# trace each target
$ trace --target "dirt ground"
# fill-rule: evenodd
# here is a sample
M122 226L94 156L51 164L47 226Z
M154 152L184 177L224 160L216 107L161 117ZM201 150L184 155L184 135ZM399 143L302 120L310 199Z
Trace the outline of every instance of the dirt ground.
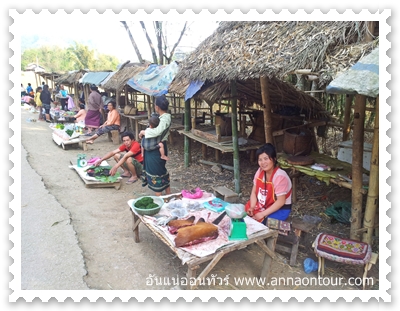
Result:
M131 199L152 193L139 182L127 186L124 179L119 190L112 188L87 188L75 170L69 168L71 160L75 161L78 154L85 153L87 158L102 156L109 151L116 148L104 135L98 138L93 145L88 145L89 150L85 152L77 145L71 146L65 150L53 142L51 135L52 131L46 122L28 122L27 118L37 118L37 115L23 109L21 113L22 135L22 143L28 154L28 161L32 167L41 177L47 189L70 214L70 218L81 248L87 272L84 281L90 289L105 290L172 289L170 284L147 286L146 281L150 274L165 278L185 277L187 269L169 248L165 245L144 226L140 226L140 243L134 243L131 213L127 201ZM302 216L306 214L322 217L322 223L302 240L296 266L288 266L288 255L278 254L277 260L273 262L270 278L306 278L317 277L316 271L306 275L303 268L303 260L308 257L315 259L311 245L317 234L322 231L348 236L349 226L338 223L332 224L330 219L323 213L324 209L338 200L351 200L351 191L335 186L328 187L312 178L301 177L299 185L298 202L294 205L293 216ZM211 187L222 185L234 190L232 171L224 170L220 173L213 172L210 166L197 163L201 156L201 146L197 143L192 143L192 165L188 168L184 168L183 139L178 133L173 133L173 143L169 145L169 160L167 165L171 178L172 193L177 193L184 189L199 187L207 191L212 191ZM311 289L358 290L363 286L346 284L321 286L309 286L298 284L241 285L234 282L234 278L244 277L251 278L259 276L263 260L262 252L257 245L252 245L224 256L211 272L219 277L230 276L229 286L200 286L199 289L292 289L307 290ZM244 153L240 155L242 195L240 199L243 203L248 200L252 179L258 164L250 164L248 154ZM362 277L362 266L342 265L327 261L325 272L327 277L342 277L346 280L351 277ZM373 277L374 284L370 289L379 289L378 264L373 266L368 275ZM232 154L223 154L221 162L232 166ZM208 150L208 160L213 161L214 150ZM378 250L378 240L373 246L373 252ZM114 164L114 160L109 160L109 164Z

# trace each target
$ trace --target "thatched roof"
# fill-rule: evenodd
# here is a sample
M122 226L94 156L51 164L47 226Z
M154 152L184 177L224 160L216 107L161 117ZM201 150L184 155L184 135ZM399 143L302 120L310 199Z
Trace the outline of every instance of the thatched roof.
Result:
M298 111L298 114L304 113L308 118L329 119L329 116L322 104L315 98L304 92L300 91L292 85L276 78L269 79L269 95L272 109L275 113L283 109L292 108ZM222 81L221 82L207 83L196 93L193 99L198 102L203 100L210 103L215 103L231 99L230 82ZM249 79L245 81L236 81L237 97L241 106L252 106L257 103L261 109L262 103L261 88L259 79ZM169 91L184 97L188 84L187 80L174 80Z
M364 54L368 54L377 44L377 40L367 43L362 43L368 33L367 22L341 21L294 21L266 22L262 21L248 22L222 22L216 31L199 45L181 64L181 71L176 75L177 80L187 79L193 81L199 80L203 81L207 80L212 82L219 81L257 79L262 76L275 77L283 80L288 74L300 69L309 69L320 74L320 85L324 85L330 82L337 72L344 71L358 61Z
M85 70L76 70L78 71L69 72L62 75L53 81L57 84L72 85L76 83L79 83L79 81L87 71Z
M102 86L103 89L111 91L120 91L127 83L127 81L140 72L141 72L146 69L146 66L138 65L131 67L130 66L126 66L120 69L105 83Z

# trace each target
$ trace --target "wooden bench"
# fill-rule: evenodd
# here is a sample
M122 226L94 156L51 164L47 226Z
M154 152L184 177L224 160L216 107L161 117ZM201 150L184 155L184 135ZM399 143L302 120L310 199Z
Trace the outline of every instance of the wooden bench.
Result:
M282 252L290 254L289 265L293 267L296 263L300 241L303 233L303 236L311 231L316 225L316 224L304 222L303 220L298 218L294 218L291 222L292 229L287 236L283 235L278 235L277 243L275 249Z
M214 195L219 198L225 201L225 202L234 203L238 202L239 197L237 196L239 195L230 189L224 186L219 186L217 187L212 187L212 188L214 191Z
M113 130L109 132L108 133L108 137L109 141L112 141L114 145L119 145L120 143L120 132L117 130Z

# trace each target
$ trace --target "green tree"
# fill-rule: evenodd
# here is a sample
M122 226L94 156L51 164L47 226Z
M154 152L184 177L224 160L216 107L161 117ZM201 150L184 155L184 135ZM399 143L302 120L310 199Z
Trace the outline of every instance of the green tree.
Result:
M75 42L75 44L63 49L57 46L43 46L39 48L31 49L26 49L21 56L21 70L24 70L29 63L37 63L44 68L45 68L46 72L57 72L59 73L74 70L86 69L93 70L115 70L119 62L117 58L113 56L97 53L97 50L92 50L88 47L82 44Z

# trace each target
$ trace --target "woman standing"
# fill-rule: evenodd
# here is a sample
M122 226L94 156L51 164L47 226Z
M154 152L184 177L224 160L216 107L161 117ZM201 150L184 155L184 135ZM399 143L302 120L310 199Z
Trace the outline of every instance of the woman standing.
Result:
M65 89L64 85L61 84L60 86L60 90L58 96L60 99L61 104L62 108L62 110L67 111L68 111L67 100L68 102L68 93Z
M88 126L88 133L85 135L91 136L92 132L94 133L94 129L100 128L101 112L104 104L102 98L95 85L91 85L90 88L91 93L90 94L88 100L87 108L88 108L87 114L85 118L85 124L87 128Z
M166 167L166 161L160 157L159 149L147 150L144 147L144 181L143 186L148 185L149 189L155 192L155 195L160 196L164 190L166 195L171 193L170 186L170 177ZM164 145L165 155L168 156L167 141L169 134L169 130L171 123L171 115L167 113L169 104L165 96L155 97L155 112L159 114L159 119L160 121L158 126L154 128L147 128L146 130L142 130L139 134L139 139L145 135L146 141L150 143L153 138L157 139L161 135L161 141Z
M292 205L291 202L292 184L290 179L286 172L277 166L277 157L275 148L272 144L268 143L258 149L256 153L256 156L258 160L259 168L254 176L253 182L253 186L249 200L246 205L246 212L254 219L265 224L268 217L286 221L290 213Z
M40 99L45 110L45 112L46 122L51 123L50 118L50 114L51 102L53 102L53 100L51 97L51 96L48 85L46 85L48 84L44 85L42 92L40 94Z

